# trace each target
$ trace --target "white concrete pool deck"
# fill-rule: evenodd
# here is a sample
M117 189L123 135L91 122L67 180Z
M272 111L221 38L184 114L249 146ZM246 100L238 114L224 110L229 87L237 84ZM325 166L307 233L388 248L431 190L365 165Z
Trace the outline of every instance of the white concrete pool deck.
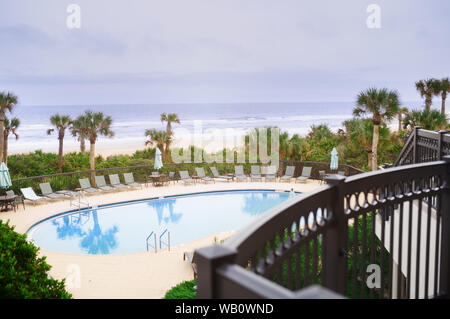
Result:
M51 265L50 275L58 279L66 278L68 289L75 298L162 298L167 290L180 282L193 279L193 272L188 262L183 260L183 252L214 244L215 237L218 241L230 237L234 232L227 232L205 237L188 243L174 247L169 251L148 252L114 255L88 255L60 253L41 249L39 255L47 257L47 263ZM181 183L170 184L170 186L157 187L149 186L141 189L101 193L85 197L91 206L148 198L208 191L249 189L293 190L300 192L308 192L320 186L318 181L309 180L305 183L257 182L217 182L213 184L198 183L191 186L186 186ZM16 225L15 230L20 233L24 233L34 224L45 218L73 209L68 199L53 201L47 201L32 206L28 201L25 211L21 205L17 211L0 212L0 220L10 220L10 225Z

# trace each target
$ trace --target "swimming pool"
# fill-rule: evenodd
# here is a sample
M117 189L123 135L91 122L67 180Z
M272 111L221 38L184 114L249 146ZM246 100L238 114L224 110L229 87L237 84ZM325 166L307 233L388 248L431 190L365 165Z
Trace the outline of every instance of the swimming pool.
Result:
M28 235L36 245L44 249L59 252L85 254L120 254L147 251L147 237L153 232L148 242L154 246L154 234L156 234L158 250L159 248L159 236L163 235L163 243L168 241L167 235L170 231L170 245L174 246L194 240L212 234L239 229L247 225L257 217L295 195L295 193L261 190L243 190L201 193L143 200L102 206L94 209L87 209L58 215L40 222L29 229Z

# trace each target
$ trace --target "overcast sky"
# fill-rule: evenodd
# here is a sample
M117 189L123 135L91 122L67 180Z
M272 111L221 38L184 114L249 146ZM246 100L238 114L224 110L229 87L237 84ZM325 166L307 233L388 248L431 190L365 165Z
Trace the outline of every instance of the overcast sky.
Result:
M420 100L413 84L417 79L450 76L450 17L450 0L421 1L413 0L366 1L362 0L314 0L156 0L2 0L0 6L0 91L12 91L18 95L21 103L26 105L215 102L272 102L353 101L358 91L373 86L397 89L404 101ZM369 29L366 25L367 5L377 3L381 9L381 29ZM81 9L81 29L69 29L66 24L67 5L77 3Z

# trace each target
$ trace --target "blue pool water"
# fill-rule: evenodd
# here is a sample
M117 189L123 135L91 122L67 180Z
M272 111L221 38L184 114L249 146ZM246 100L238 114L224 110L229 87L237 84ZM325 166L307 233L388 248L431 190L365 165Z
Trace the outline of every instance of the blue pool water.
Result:
M171 246L177 245L220 232L237 230L247 225L257 217L295 195L294 193L258 190L259 191L238 191L216 192L177 196L102 206L96 209L89 209L57 216L38 223L29 230L28 234L36 245L44 249L60 252L86 254L120 254L147 251L146 239L153 230L156 234L159 250L159 236L167 229L170 233ZM167 241L167 236L163 236L163 241ZM153 236L150 243L154 244Z

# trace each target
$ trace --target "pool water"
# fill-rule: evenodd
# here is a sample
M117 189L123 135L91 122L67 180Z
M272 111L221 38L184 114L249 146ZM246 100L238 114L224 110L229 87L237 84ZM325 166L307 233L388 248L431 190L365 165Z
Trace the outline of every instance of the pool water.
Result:
M250 223L262 214L292 197L296 193L259 190L253 191L235 191L203 193L144 200L104 206L93 209L87 209L57 216L43 221L35 225L28 231L28 235L36 245L44 249L59 252L85 254L116 254L142 252L147 250L147 238L152 232L156 234L158 249L160 249L159 237L167 230L162 239L163 243L168 241L167 235L170 231L170 245L174 246L216 233L240 229ZM155 242L153 234L148 241L150 251Z

